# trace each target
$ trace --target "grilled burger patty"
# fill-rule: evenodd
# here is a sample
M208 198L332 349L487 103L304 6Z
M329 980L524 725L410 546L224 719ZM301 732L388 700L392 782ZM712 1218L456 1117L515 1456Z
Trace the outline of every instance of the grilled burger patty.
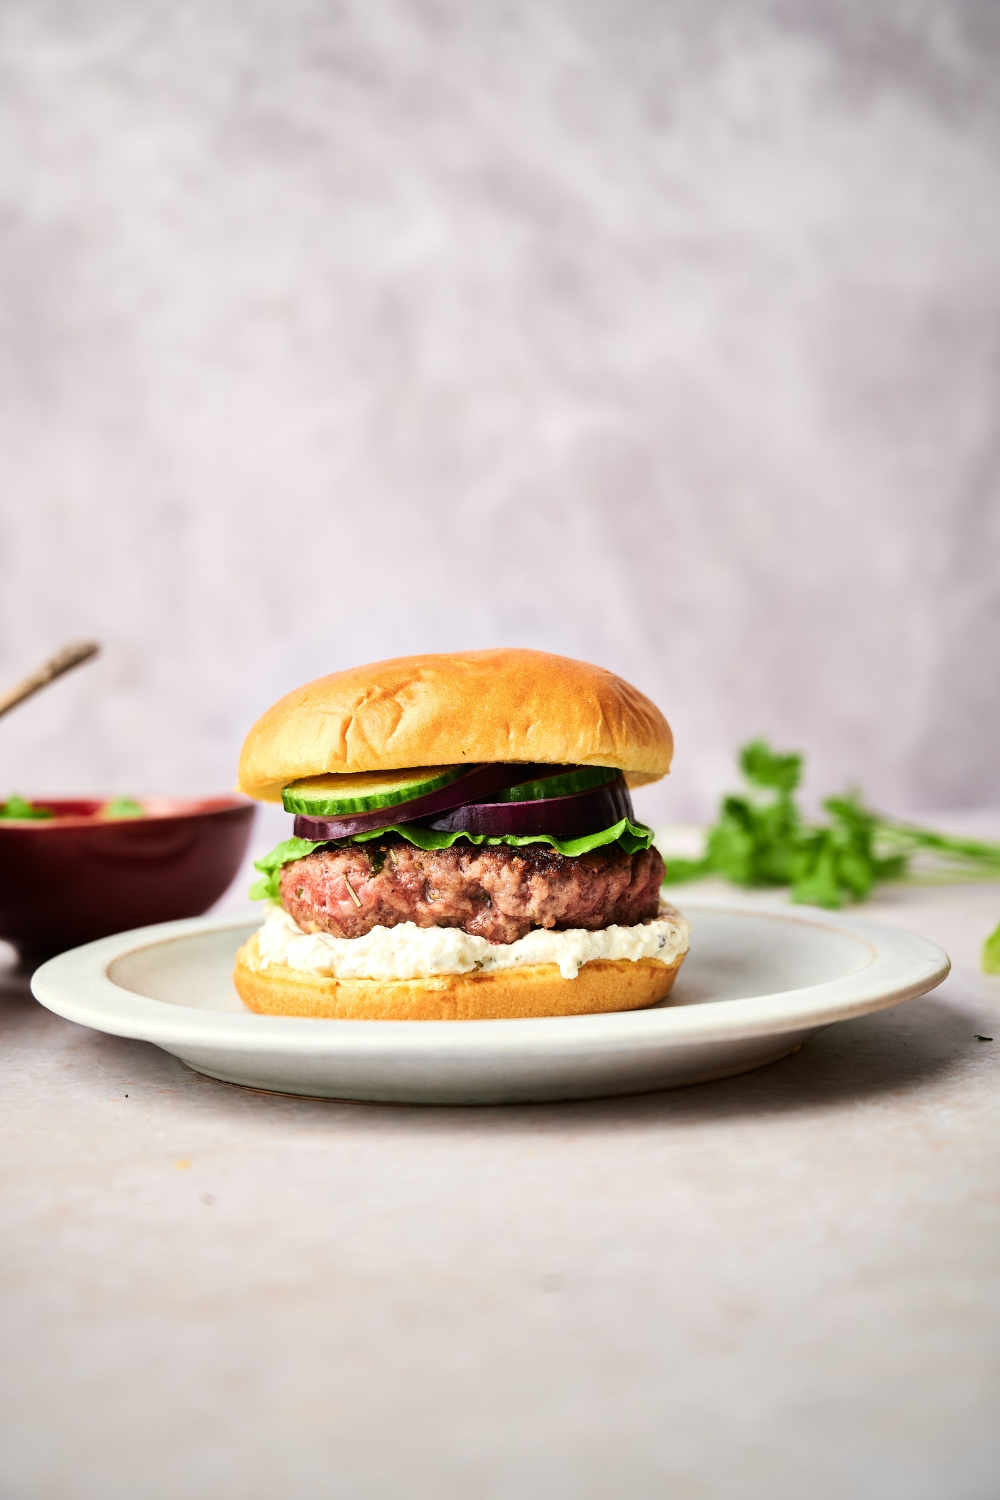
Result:
M495 943L513 943L535 927L599 929L613 924L634 925L655 916L665 867L656 848L630 855L615 845L570 859L546 845L480 847L459 843L447 850L424 851L400 839L379 843L318 850L283 867L280 880L281 904L304 932L326 932L338 938L361 937L377 925L388 927L411 921L420 927L457 927Z

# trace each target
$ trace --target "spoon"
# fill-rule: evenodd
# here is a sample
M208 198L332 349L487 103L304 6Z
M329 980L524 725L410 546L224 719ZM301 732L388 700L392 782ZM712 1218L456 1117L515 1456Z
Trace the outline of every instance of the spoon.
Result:
M53 656L40 667L0 698L0 717L59 677L99 654L101 646L94 642L78 642L64 648Z

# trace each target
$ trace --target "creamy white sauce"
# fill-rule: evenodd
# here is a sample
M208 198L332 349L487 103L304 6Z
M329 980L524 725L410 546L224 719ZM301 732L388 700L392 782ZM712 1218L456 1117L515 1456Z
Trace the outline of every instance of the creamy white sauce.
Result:
M422 928L410 921L391 928L377 926L361 938L339 939L325 933L305 934L279 904L271 905L258 936L260 967L279 964L312 974L349 978L404 979L555 963L564 979L575 979L581 966L591 960L654 959L668 965L687 950L690 930L689 920L662 902L656 918L633 926L611 926L595 931L580 929L557 931L536 929L511 944L495 944L457 928Z

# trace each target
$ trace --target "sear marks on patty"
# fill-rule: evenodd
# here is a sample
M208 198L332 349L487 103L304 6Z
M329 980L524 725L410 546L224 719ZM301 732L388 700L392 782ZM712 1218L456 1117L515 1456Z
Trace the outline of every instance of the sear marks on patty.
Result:
M284 867L280 878L281 904L304 932L325 932L340 938L361 937L377 925L388 927L411 921L420 927L457 927L496 944L517 941L535 927L599 929L614 924L633 925L655 916L664 872L663 860L655 848L630 855L615 845L573 858L563 856L545 844L518 847L457 845L445 850L424 851L404 841L321 849Z

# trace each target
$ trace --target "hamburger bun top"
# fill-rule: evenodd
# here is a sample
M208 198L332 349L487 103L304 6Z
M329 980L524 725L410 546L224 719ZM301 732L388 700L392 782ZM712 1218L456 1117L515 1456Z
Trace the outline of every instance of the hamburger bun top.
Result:
M673 746L669 725L654 704L634 687L603 668L544 652L526 649L497 649L398 658L332 673L291 692L274 704L250 730L240 755L239 790L258 800L280 802L282 788L292 781L320 774L402 769L421 766L507 762L606 766L621 769L631 787L660 779L669 770Z

